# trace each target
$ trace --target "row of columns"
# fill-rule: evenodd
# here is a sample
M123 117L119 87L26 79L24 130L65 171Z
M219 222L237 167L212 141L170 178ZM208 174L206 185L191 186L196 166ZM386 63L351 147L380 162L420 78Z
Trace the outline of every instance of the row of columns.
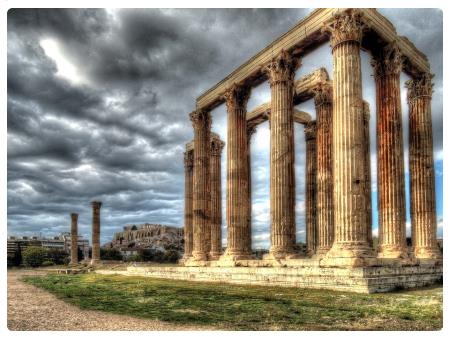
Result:
M375 256L372 245L369 108L362 98L362 84L360 47L365 28L359 11L352 10L337 14L325 28L330 35L333 60L333 83L325 83L314 90L317 120L305 126L306 148L306 218L308 255L324 256L324 264L339 265L361 265L364 260ZM400 75L403 65L403 58L395 42L382 48L372 57L376 84L377 154L379 229L379 256L386 258L403 258L407 256L403 145L400 96ZM295 256L295 201L293 101L295 71L300 63L298 59L283 51L263 67L271 86L270 145L270 171L271 245L269 258L289 258ZM409 107L411 216L414 253L417 258L439 258L436 236L436 221L431 119L431 75L423 74L407 82ZM246 118L246 105L250 92L248 86L235 84L224 94L228 115L227 210L228 246L223 258L240 260L251 258L249 147ZM208 111L195 111L190 115L194 125L193 206L194 257L204 261L206 248L196 256L196 248L208 245L210 233L208 229L209 155L210 115Z
M91 264L94 264L100 261L100 210L102 203L99 201L91 201L92 211L92 255ZM78 259L78 213L71 213L71 231L70 229L71 237L71 245L70 258L71 264L76 264L79 262ZM89 258L86 255L85 259Z

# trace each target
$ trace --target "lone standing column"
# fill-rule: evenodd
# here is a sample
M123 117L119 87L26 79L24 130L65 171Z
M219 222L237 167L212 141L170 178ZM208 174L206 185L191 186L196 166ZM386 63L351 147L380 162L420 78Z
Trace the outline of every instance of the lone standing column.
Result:
M210 175L211 189L211 246L210 257L215 260L219 258L222 253L222 234L221 230L222 220L222 200L221 177L221 156L225 143L217 136L219 135L212 134L211 141Z
M193 185L193 246L192 257L194 261L206 261L210 250L211 239L210 212L209 206L210 204L210 185L209 174L210 168L209 164L210 156L210 139L211 119L209 111L199 110L191 112L190 116L194 129L194 162Z
M373 247L372 226L372 205L371 182L371 172L370 149L370 124L369 126L370 118L370 108L368 103L365 101L363 102L364 112L364 124L365 146L364 160L365 162L365 184L366 206L367 235L368 242L370 247Z
M316 248L316 171L316 121L311 121L304 128L306 144L306 163L305 178L306 191L305 195L306 203L305 201L306 215L306 235L307 255L311 256L315 254Z
M248 146L247 144L248 154L247 158L248 166L248 208L248 250L252 253L252 181L251 176L252 178L251 169L251 140L252 136L256 131L256 125L247 125L247 138Z
M234 84L225 94L228 118L227 151L227 248L223 258L230 260L239 260L252 258L249 246L249 215L248 211L249 203L248 158L247 124L246 117L246 105L250 95L250 89L246 87L240 87Z
M192 257L193 241L193 228L192 224L193 218L192 210L193 204L193 164L194 156L192 147L193 143L188 143L186 151L184 155L185 175L185 199L184 238L184 250L183 261L185 261L191 257Z
M425 258L438 259L443 258L437 245L437 234L435 188L435 181L433 151L431 105L432 89L433 85L431 81L432 75L424 73L421 77L407 81L406 85L408 89L409 119L409 152L411 216L414 253L417 258Z
M403 144L400 87L400 75L403 63L401 54L397 45L393 43L384 47L380 55L375 55L373 61L376 86L377 118L377 168L379 228L379 257L394 258L407 258L406 239L406 213L405 196Z
M336 15L327 27L331 35L331 42L333 58L333 131L332 139L333 161L333 199L334 209L335 239L332 247L323 261L324 265L358 266L367 264L364 258L373 256L368 244L367 235L365 183L364 156L365 146L363 124L364 116L363 112L361 70L360 45L362 39L363 29L360 12L356 10L347 10Z
M93 201L91 202L93 215L92 222L92 255L91 264L94 264L100 261L100 209L102 205L103 204L99 201Z
M295 226L295 176L294 165L295 161L294 140L293 97L295 71L299 65L299 60L293 57L284 50L265 67L268 75L271 88L270 141L271 146L270 155L270 191L271 223L271 245L269 258L288 258L294 256L294 247L296 239Z
M78 218L78 214L76 213L71 213L71 264L77 264L78 262L78 223L77 225Z
M316 185L317 189L316 196L317 201L316 214L317 229L316 238L316 253L319 257L323 256L329 251L332 246L334 238L333 198L332 155L332 115L333 111L332 98L332 87L330 83L326 83L316 88L314 97L316 112L316 138L317 160L317 168Z

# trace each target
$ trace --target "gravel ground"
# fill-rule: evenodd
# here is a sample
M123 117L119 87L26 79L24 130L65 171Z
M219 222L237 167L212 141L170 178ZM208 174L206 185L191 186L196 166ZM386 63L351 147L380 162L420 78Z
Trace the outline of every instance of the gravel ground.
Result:
M13 271L8 271L8 310L7 325L10 330L19 331L60 330L70 330L81 331L92 330L96 331L107 330L129 331L136 330L142 331L147 330L211 330L208 328L197 326L176 325L155 320L142 319L90 310L82 310L72 305L66 303L58 299L53 295L26 283L20 281L20 277L27 275L36 275L45 273L45 271L23 270L17 270Z

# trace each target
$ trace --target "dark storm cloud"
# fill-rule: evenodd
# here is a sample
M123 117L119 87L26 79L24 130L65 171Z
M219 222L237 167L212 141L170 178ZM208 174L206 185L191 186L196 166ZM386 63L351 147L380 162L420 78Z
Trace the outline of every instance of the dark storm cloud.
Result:
M195 106L195 98L290 28L312 10L306 9L249 9L215 10L134 9L112 10L76 9L15 9L8 12L8 230L12 234L55 234L68 228L70 212L79 212L80 233L90 234L90 199L102 199L102 242L108 241L114 231L127 223L155 222L182 225L183 213L183 153L185 145L193 136L188 114ZM433 120L438 136L442 137L442 75L438 66L442 67L442 26L430 24L418 11L385 10L383 14L389 15L401 34L406 35L429 56L436 78ZM268 204L268 167L266 130L261 126L253 159L254 177L253 183L255 242L267 242ZM61 65L44 47L43 40L55 42L64 59L76 70L77 78L64 76ZM300 72L308 72L326 63L331 65L328 47L324 47L314 58L306 58ZM213 129L226 139L226 112L222 107L213 112ZM297 186L300 192L304 184L303 163L304 143L297 147ZM265 85L252 93L252 104L257 105L268 99L269 86ZM299 191L297 224L303 222L303 196ZM442 141L434 146L442 149ZM434 18L436 12L426 12Z

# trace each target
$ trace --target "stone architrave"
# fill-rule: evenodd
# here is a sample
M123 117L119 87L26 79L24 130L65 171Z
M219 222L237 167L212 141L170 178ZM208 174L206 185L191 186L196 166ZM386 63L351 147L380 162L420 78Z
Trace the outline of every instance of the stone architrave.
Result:
M371 176L370 143L370 107L368 103L364 100L364 123L365 151L364 155L365 167L365 184L366 206L367 235L367 239L370 247L373 247L372 226L372 203L371 180Z
M332 99L332 87L331 83L325 83L317 87L314 91L314 97L316 112L316 147L317 151L316 198L316 220L317 224L316 243L316 255L323 256L329 251L332 246L334 238L333 196L332 156L332 116L333 110Z
M211 246L210 255L211 259L216 260L219 258L222 253L222 234L221 230L222 220L222 199L221 176L221 156L225 143L216 136L212 134L211 139L210 175L211 193Z
M246 105L250 95L250 89L244 86L232 85L227 91L224 96L226 102L228 119L227 150L227 207L226 211L227 223L227 248L222 258L226 260L244 260L252 258L250 247L249 210L248 150L247 129L246 112L247 114Z
M103 204L99 201L91 201L92 209L92 255L91 264L94 264L100 261L100 209L102 205Z
M316 189L316 177L317 171L316 167L317 163L316 156L316 121L311 121L304 128L306 147L305 183L306 188L305 199L305 207L306 211L305 215L306 223L306 243L307 255L310 256L314 255L316 251L316 238L317 234L316 229L316 198L317 194Z
M300 64L299 59L292 57L287 51L282 51L274 58L264 68L268 76L271 89L270 138L270 192L271 226L271 245L269 259L276 259L289 258L295 255L294 247L296 239L295 220L295 176L294 165L295 161L294 138L293 101L295 71Z
M363 33L363 25L360 11L351 9L337 14L324 28L331 34L331 41L333 60L333 123L332 140L333 162L333 194L335 237L333 245L322 262L325 265L358 266L367 264L365 258L374 257L368 244L367 235L364 157L364 129L361 127L364 119L362 93L360 45Z
M210 182L209 177L210 167L209 163L210 159L210 141L211 117L209 111L201 110L195 110L189 115L194 128L194 158L193 181L193 241L192 260L197 261L206 261L210 252L211 242L210 209Z
M406 220L404 158L400 88L400 75L403 64L403 59L397 44L393 42L383 48L379 54L373 56L372 62L376 86L376 92L377 126L376 130L377 140L377 171L378 199L379 257L392 258L407 258L406 237Z
M78 214L76 213L71 213L71 250L70 248L71 256L71 264L77 264L78 262Z
M429 259L441 259L442 257L437 244L437 233L435 187L435 179L433 153L432 124L431 108L432 86L432 75L423 73L420 77L407 81L406 85L408 90L407 96L409 108L409 154L411 214L412 234L414 254L416 258Z
M183 261L185 261L191 257L192 257L193 241L193 179L193 175L194 155L193 150L188 150L188 148L184 154L185 180L185 202L184 211L185 209L184 218L184 250Z

